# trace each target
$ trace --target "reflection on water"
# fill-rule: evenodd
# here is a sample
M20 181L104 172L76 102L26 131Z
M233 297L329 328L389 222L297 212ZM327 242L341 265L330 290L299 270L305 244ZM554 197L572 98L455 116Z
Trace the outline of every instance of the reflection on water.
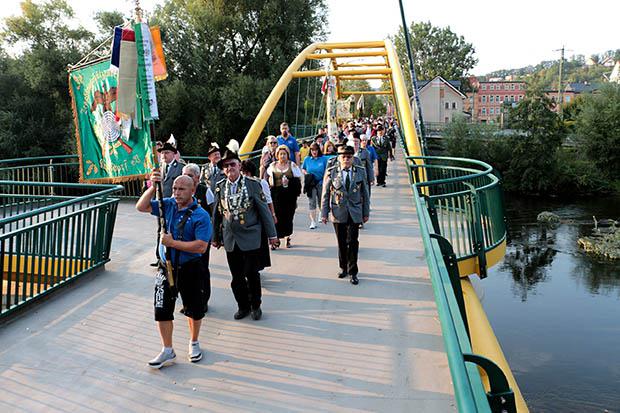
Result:
M588 256L577 248L577 238L591 233L593 225L592 217L620 219L620 198L592 200L568 204L557 201L539 201L511 199L506 199L509 233L507 252L504 262L491 269L488 278L482 282L485 290L484 307L532 412L603 412L620 412L620 285L620 263ZM556 229L545 229L536 224L536 216L545 209L560 216L563 223Z
M502 266L502 271L510 273L514 282L512 289L523 301L527 300L528 292L534 289L539 282L544 282L547 276L547 270L557 252L552 248L555 238L555 232L550 233L546 228L538 226L524 226L511 237L509 248Z

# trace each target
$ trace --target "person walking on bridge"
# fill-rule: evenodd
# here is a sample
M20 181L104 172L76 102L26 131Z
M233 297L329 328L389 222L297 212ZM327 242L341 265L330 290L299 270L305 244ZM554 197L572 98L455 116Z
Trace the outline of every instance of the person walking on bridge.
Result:
M264 262L261 250L261 239L264 232L272 246L278 241L273 219L259 180L254 178L243 176L240 170L241 163L237 154L238 144L233 146L229 144L229 148L224 154L219 164L227 177L216 184L215 193L215 203L213 213L213 230L214 234L212 244L217 249L223 245L226 251L227 260L232 277L231 287L239 309L234 315L234 319L239 320L251 314L252 319L259 320L262 316L261 284L259 272Z
M321 215L322 221L325 225L330 217L333 223L338 244L338 254L340 270L338 277L343 278L349 276L351 284L357 285L359 281L357 276L358 272L359 229L360 224L368 222L370 209L368 187L365 168L353 164L354 150L349 146L341 146L338 151L339 164L327 170L323 185L321 208Z
M189 360L194 363L202 359L202 353L198 339L202 320L204 316L204 273L202 256L206 250L211 238L211 223L208 213L198 205L194 197L194 181L189 176L181 175L174 180L172 188L173 194L172 198L164 198L161 204L154 199L156 183L161 181L160 172L153 172L151 176L152 186L141 196L136 205L137 211L158 216L163 213L166 219L166 231L161 235L159 268L156 278L154 298L154 313L163 347L160 353L147 363L150 367L158 369L173 362L177 358L172 346L174 310L177 294L180 293L183 303L183 314L187 317L190 331ZM169 249L173 273L167 274L165 247ZM170 276L174 281L174 287L168 282Z
M386 187L386 182L388 159L394 160L392 145L389 140L385 135L384 127L380 124L376 127L377 135L371 140L376 151L378 158L377 186Z

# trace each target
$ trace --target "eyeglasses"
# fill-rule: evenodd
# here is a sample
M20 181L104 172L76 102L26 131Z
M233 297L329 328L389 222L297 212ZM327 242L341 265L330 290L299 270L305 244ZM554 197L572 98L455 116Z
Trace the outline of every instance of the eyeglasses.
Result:
M236 167L237 163L235 162L230 162L228 163L224 163L222 166L223 169L226 169L232 167Z
M270 145L277 145L277 142L269 142Z
M352 155L339 155L346 159L351 158L354 156Z

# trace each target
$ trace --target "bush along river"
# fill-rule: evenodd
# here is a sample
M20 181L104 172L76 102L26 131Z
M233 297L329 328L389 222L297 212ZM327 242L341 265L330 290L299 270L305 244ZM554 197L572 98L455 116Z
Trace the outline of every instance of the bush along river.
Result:
M591 199L571 202L548 200L519 199L507 197L508 240L506 258L490 270L488 277L481 283L484 289L483 303L490 321L531 411L538 412L620 412L620 260L612 260L588 254L578 247L578 239L592 235L594 226L593 215L598 220L609 219L620 220L620 197ZM560 224L554 229L544 227L537 223L537 216L542 211L548 211L559 216Z

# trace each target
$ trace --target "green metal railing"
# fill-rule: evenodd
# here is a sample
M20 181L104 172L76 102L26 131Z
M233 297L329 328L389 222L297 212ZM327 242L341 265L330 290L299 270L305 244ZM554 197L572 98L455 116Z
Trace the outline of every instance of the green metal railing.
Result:
M470 159L443 157L406 157L410 181L414 186L417 195L422 198L430 216L434 232L446 238L451 245L458 261L477 256L481 279L486 277L486 253L500 245L505 240L506 232L502 191L499 180L495 175L491 166L480 161Z
M63 183L0 181L0 307L0 317L6 316L26 304L45 295L85 273L103 265L108 261L118 202L118 198L110 197L124 189L118 185L94 185ZM49 195L60 193L73 195Z
M400 143L404 153L415 205L419 219L422 238L435 297L455 393L458 412L516 412L515 397L502 370L491 360L473 353L458 266L458 261L476 257L482 278L486 275L486 253L499 245L505 240L506 230L500 182L489 165L475 160L457 158L408 156L404 140L399 130ZM488 374L491 390L485 391L478 368L482 368Z

